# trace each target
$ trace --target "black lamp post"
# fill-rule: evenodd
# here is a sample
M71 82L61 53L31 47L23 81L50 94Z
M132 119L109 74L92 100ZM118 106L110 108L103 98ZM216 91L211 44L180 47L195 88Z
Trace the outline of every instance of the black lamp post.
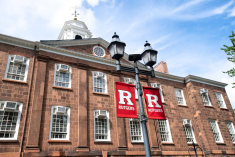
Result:
M139 105L141 117L141 122L143 134L145 151L146 157L151 157L148 135L146 126L147 118L144 112L142 97L143 94L140 82L139 75L140 74L146 75L150 75L151 77L155 77L154 71L152 66L156 63L157 55L157 51L153 49L147 41L146 42L144 50L142 54L133 54L129 55L129 61L134 61L134 68L125 67L121 66L120 61L121 58L123 57L126 44L125 43L120 41L119 37L115 32L112 38L112 42L109 44L108 49L112 58L117 60L116 63L116 67L117 71L123 71L135 73L136 82L136 86L138 93ZM150 66L150 71L143 70L139 70L137 65L137 61L142 60L142 58L146 66Z

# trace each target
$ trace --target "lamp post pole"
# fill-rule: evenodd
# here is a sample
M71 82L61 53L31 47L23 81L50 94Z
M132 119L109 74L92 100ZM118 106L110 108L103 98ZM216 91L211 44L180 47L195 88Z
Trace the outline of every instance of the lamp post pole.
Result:
M140 83L139 74L147 75L155 78L155 74L152 66L156 63L157 55L158 52L152 48L148 42L146 40L146 44L143 46L145 47L143 52L141 53L143 54L133 54L129 55L129 61L134 61L134 68L125 67L121 66L120 61L121 58L123 57L126 44L124 42L120 41L119 37L115 32L112 38L112 41L107 48L109 51L112 58L112 59L116 59L116 70L120 72L120 71L124 71L128 72L135 73L136 86L138 94L139 105L141 117L141 123L143 135L145 152L145 156L147 157L151 157L151 155L149 141L146 123L147 122L147 118L144 111L142 96L143 94L142 87ZM137 64L138 61L143 59L144 62L146 66L150 66L150 71L144 70L139 70Z
M137 66L137 62L134 63L135 73L135 79L136 79L138 95L139 105L141 117L142 132L143 132L144 143L145 153L146 157L151 157L151 155L149 141L148 135L147 128L146 124L147 120L145 113L144 114L143 102L142 98L143 92L141 88L142 87L140 83L139 76L139 70Z

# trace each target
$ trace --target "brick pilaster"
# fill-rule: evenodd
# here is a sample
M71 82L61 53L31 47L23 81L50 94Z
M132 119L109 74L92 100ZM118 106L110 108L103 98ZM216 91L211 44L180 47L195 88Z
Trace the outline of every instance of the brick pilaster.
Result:
M28 138L26 146L26 150L27 152L31 152L40 151L39 144L39 136L40 132L41 118L43 101L44 93L45 79L46 75L47 59L39 57L37 59L37 65L35 81L35 86L32 97L32 113L30 117L30 122L29 129Z
M79 69L79 80L78 78L79 92L78 113L78 134L78 146L77 151L81 151L79 150L85 151L89 151L88 144L88 134L87 136L88 130L87 132L88 126L88 121L87 108L88 106L87 95L88 97L87 92L88 87L87 76L87 70L85 69Z

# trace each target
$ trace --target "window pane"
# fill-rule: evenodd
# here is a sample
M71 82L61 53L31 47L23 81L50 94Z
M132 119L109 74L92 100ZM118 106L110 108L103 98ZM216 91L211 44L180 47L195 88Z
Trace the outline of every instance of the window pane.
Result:
M96 77L96 73L94 71L93 77L94 85L93 83L93 88L94 92L105 93L106 91L106 86L105 73L103 77L99 78Z
M11 62L9 63L9 67L7 73L7 78L10 79L23 81L25 77L26 72L26 68L27 64L26 63L28 59L26 58L24 58L24 61L20 62L15 61L14 56L11 57ZM23 57L21 56L17 56L21 58Z
M210 125L214 136L215 141L217 142L221 142L222 140L220 137L219 128L217 126L216 120L209 120Z
M160 133L161 138L162 142L171 142L170 135L170 131L168 127L168 121L166 120L158 120L158 122Z
M16 132L16 122L18 118L18 112L12 111L1 111L0 114L0 138L14 138L14 136Z
M95 127L95 140L108 140L109 135L108 132L108 121L107 117L103 117L103 118L96 117L95 119L95 123L93 124L95 124L94 129Z
M68 88L70 83L70 72L68 71L66 72L56 71L55 80L55 86L65 87Z
M184 99L182 94L182 90L180 89L175 89L175 90L176 97L178 104L184 105Z
M235 143L235 131L233 125L233 123L231 122L226 122L227 127L231 138L232 142Z
M191 124L189 125L190 124L186 125L183 125L185 133L187 143L188 142L195 142L192 128Z
M143 142L142 131L141 126L139 125L141 125L139 120L134 120L136 119L132 120L130 118L130 124L129 122L130 126L130 130L131 140L133 142Z
M51 138L54 139L66 139L67 137L67 132L68 120L67 122L68 115L66 114L62 114L54 112L52 117L52 121L51 126L52 130L51 131Z

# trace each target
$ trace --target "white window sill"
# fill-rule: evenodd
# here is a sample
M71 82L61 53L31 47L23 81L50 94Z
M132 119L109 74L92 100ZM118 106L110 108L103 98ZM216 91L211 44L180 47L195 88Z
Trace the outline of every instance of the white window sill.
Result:
M110 95L107 93L105 93L93 92L93 94L98 94L108 96Z
M112 141L94 141L94 143L107 143L110 144L108 143L112 144Z
M189 145L193 145L194 144L191 142L186 143ZM193 143L196 145L199 145L197 143Z
M223 110L228 110L228 108L219 108Z
M28 83L24 81L20 81L11 79L4 79L6 78L2 79L2 81L16 82L17 83L28 84Z
M162 145L175 145L174 142L161 142Z
M72 88L64 87L56 86L52 86L52 88L62 89L67 90L72 90L70 91L74 90Z
M223 142L216 142L216 144L221 145L227 145Z
M206 107L211 108L215 108L211 105L203 105Z
M185 105L178 104L178 106L183 107L189 108L188 107L185 103Z
M54 142L54 143L59 142L66 143L70 143L72 141L70 140L66 140L60 139L62 140L55 139L52 139L48 140L49 143Z
M8 143L6 142L12 143L16 143L20 142L16 139L0 139L0 143Z
M144 144L144 141L131 141L132 144Z

